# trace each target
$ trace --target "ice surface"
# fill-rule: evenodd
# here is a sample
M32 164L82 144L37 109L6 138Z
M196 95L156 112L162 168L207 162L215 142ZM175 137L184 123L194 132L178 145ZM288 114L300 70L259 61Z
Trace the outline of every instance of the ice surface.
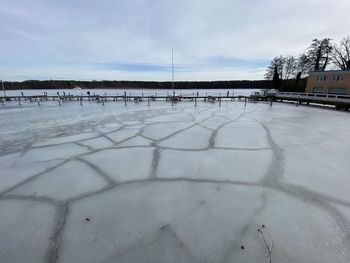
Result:
M173 148L188 149L203 149L208 147L210 142L209 137L210 139L211 131L200 126L195 126L173 135L165 140L161 141L158 146Z
M343 254L347 249L342 242L344 235L341 230L332 228L336 221L319 209L310 207L302 202L273 191L253 187L203 183L198 184L183 182L158 182L122 186L112 191L80 201L73 205L63 237L66 241L63 248L63 254L60 262L120 262L149 262L165 260L169 262L201 262L237 262L256 262L265 260L265 247L257 232L257 225L266 224L266 237L270 243L274 239L273 255L276 262L285 262L286 258L292 258L297 262L313 262L316 256L319 262L341 262L347 254ZM89 217L91 221L84 223L84 217ZM246 247L246 252L240 249L241 244ZM315 220L320 223L316 227ZM276 216L283 213L283 217ZM320 226L324 231L319 231Z
M139 133L139 129L133 128L126 128L128 127L121 129L115 132L110 133L106 135L107 137L111 139L116 143L127 140L128 139L132 137L133 137Z
M216 129L222 125L223 125L223 122L228 121L224 119L219 117L214 117L209 120L206 120L201 123L201 126L203 126L210 129Z
M321 144L312 144L307 146L291 147L286 151L285 170L286 168L285 177L289 182L300 185L312 190L337 198L350 202L350 194L349 190L350 180L350 174L349 149L341 150L341 146L334 149L330 149L326 146ZM331 156L322 156L328 153L332 153Z
M265 131L262 126L258 123L254 122L235 122L224 126L219 130L215 143L216 147L221 147L244 148L265 148L269 147L269 146L266 140L266 136Z
M98 138L81 141L80 144L81 145L87 146L92 148L93 149L100 149L107 148L111 147L115 145L116 144L107 137L105 137L99 136Z
M77 196L84 193L99 190L106 186L107 184L106 180L102 177L87 164L80 161L70 161L56 168L48 173L46 173L9 193L10 194L29 196L44 196L61 200L63 200Z
M127 147L144 146L150 146L152 144L152 140L150 140L146 138L139 136L137 136L118 144L118 147Z
M328 110L304 109L290 112L288 116L283 117L283 126L276 121L267 124L275 141L284 151L285 179L294 184L300 185L308 189L330 196L350 202L349 190L347 186L350 185L350 178L349 174L350 168L350 153L349 149L350 143L348 119L349 115L343 112L335 112Z
M193 124L190 122L186 123L180 123L174 122L176 123L168 123L152 124L145 127L142 134L148 138L154 139L155 140L159 140L172 135L174 133L189 127Z
M0 192L10 188L30 178L31 177L44 172L52 167L53 167L62 162L63 161L57 160L53 160L49 161L41 162L30 163L22 165L17 165L16 162L17 158L19 158L20 154L11 154L5 155L0 157L0 165L1 169L0 174Z
M183 182L165 183L156 183L138 184L123 186L93 198L78 202L74 205L63 237L66 241L61 262L111 262L121 257L122 262L134 262L139 259L143 262L152 262L152 258L157 259L165 259L169 262L178 262L179 258L186 262L196 262L200 259L215 262L224 256L221 251L230 247L228 243L239 229L238 225L243 225L253 217L255 212L262 204L259 191L246 188L247 192L239 188L235 189L217 184L190 184ZM245 200L251 204L247 206L243 203L235 202L235 198L242 198L241 194L249 199ZM244 210L238 218L235 209ZM87 223L83 222L84 217L88 217L92 220ZM89 251L81 249L89 246ZM75 235L75 231L82 234ZM141 252L144 257L139 257Z
M165 150L161 151L161 157L157 176L169 178L186 178L201 179L226 180L248 182L257 182L262 179L267 171L272 154L270 150L258 151L232 151L211 149L213 150L191 152L189 151ZM254 163L254 165L249 165L250 163Z
M81 158L95 164L96 166L118 182L121 182L129 180L146 179L150 175L153 156L154 149L149 147L150 148L131 148L111 149L99 151L85 156Z
M35 148L29 150L16 160L16 164L20 165L38 162L42 162L59 159L63 160L64 159L69 159L73 157L73 156L77 156L83 153L87 152L87 149L81 146L71 143L66 144L54 146Z
M169 122L169 117L171 120L171 122L181 122L192 121L192 119L190 115L182 113L177 113L173 114L171 113L168 115L163 115L146 119L147 122L152 122L150 123L159 122Z
M0 115L0 262L177 262L267 262L265 245L256 228L265 223L264 234L270 245L273 239L272 262L350 262L350 224L349 171L350 125L348 113L312 107L298 107L286 104L247 103L236 101L223 101L222 105L199 101L196 108L193 101L183 101L172 106L170 102L156 101L136 103L108 102L104 104L84 101L82 106L77 102L65 102L60 107L56 102L43 102L40 106L24 101L20 109L17 103L5 102Z
M53 138L50 138L46 140L43 140L37 143L34 143L33 146L38 146L55 145L64 143L75 142L87 139L88 138L98 137L98 133L85 133L83 134L78 134L70 136L61 136Z
M50 244L49 239L54 229L54 216L55 212L53 207L48 204L22 200L0 200L0 261L6 263L26 262L31 263L46 262L46 255Z

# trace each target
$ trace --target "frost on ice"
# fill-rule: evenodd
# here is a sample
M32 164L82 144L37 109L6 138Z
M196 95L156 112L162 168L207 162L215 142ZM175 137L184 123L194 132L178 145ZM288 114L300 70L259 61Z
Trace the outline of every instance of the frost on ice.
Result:
M8 105L0 110L0 122L0 262L215 262L268 262L266 249L257 230L262 224L266 225L266 239L273 244L272 257L274 262L350 262L350 238L349 151L350 145L348 113L308 107L296 107L277 103L271 108L265 104L248 104L246 108L239 102L226 102L221 105L200 102L196 108L191 102L181 102L173 107L165 102L153 102L150 107L143 103L125 105L116 102L103 105L92 103L81 106L68 102L60 106L44 104L39 107L27 105L20 107Z

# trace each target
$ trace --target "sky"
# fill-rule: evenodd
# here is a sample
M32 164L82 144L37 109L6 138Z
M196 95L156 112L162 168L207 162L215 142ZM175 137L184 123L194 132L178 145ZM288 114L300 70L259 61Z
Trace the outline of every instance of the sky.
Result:
M31 79L119 80L145 80L166 81L171 80L172 60L172 48L174 52L174 62L175 80L247 80L263 79L268 63L276 55L297 55L306 49L314 38L329 37L337 41L350 34L350 21L348 14L350 7L350 0L0 0L0 79L16 81Z

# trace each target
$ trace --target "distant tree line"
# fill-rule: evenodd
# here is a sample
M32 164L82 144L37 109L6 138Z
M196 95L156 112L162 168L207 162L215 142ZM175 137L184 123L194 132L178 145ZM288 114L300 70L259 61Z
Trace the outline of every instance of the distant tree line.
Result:
M289 55L290 56L278 56L272 59L268 67L265 75L265 79L272 80L274 88L285 90L285 88L282 84L281 80L295 80L294 89L298 90L302 85L301 79L307 76L308 72L313 71L324 71L328 67L333 67L331 69L350 70L350 36L344 38L338 43L334 43L330 38L318 39L313 39L309 47L297 57Z
M71 89L75 88L92 89L164 89L172 89L171 82L141 81L81 81L59 80L47 80L43 81L35 80L26 80L28 81L16 82L4 82L4 86L6 90L17 89L23 90L28 89ZM268 80L258 80L250 81L246 80L240 81L233 81L193 81L175 82L175 89L268 89L272 88L272 82Z

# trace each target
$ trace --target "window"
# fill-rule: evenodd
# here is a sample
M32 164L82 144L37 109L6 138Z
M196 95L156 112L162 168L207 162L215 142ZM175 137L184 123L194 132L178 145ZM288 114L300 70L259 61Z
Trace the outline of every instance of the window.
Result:
M325 76L317 76L317 81L322 82L322 81L326 81L327 79L327 77Z
M313 88L312 92L315 93L326 93L326 89L323 87L313 87Z
M331 94L337 94L346 95L347 91L347 89L345 88L330 88L328 93Z
M337 75L339 76L334 76L333 79L333 81L338 81L336 82L343 81L343 76Z

